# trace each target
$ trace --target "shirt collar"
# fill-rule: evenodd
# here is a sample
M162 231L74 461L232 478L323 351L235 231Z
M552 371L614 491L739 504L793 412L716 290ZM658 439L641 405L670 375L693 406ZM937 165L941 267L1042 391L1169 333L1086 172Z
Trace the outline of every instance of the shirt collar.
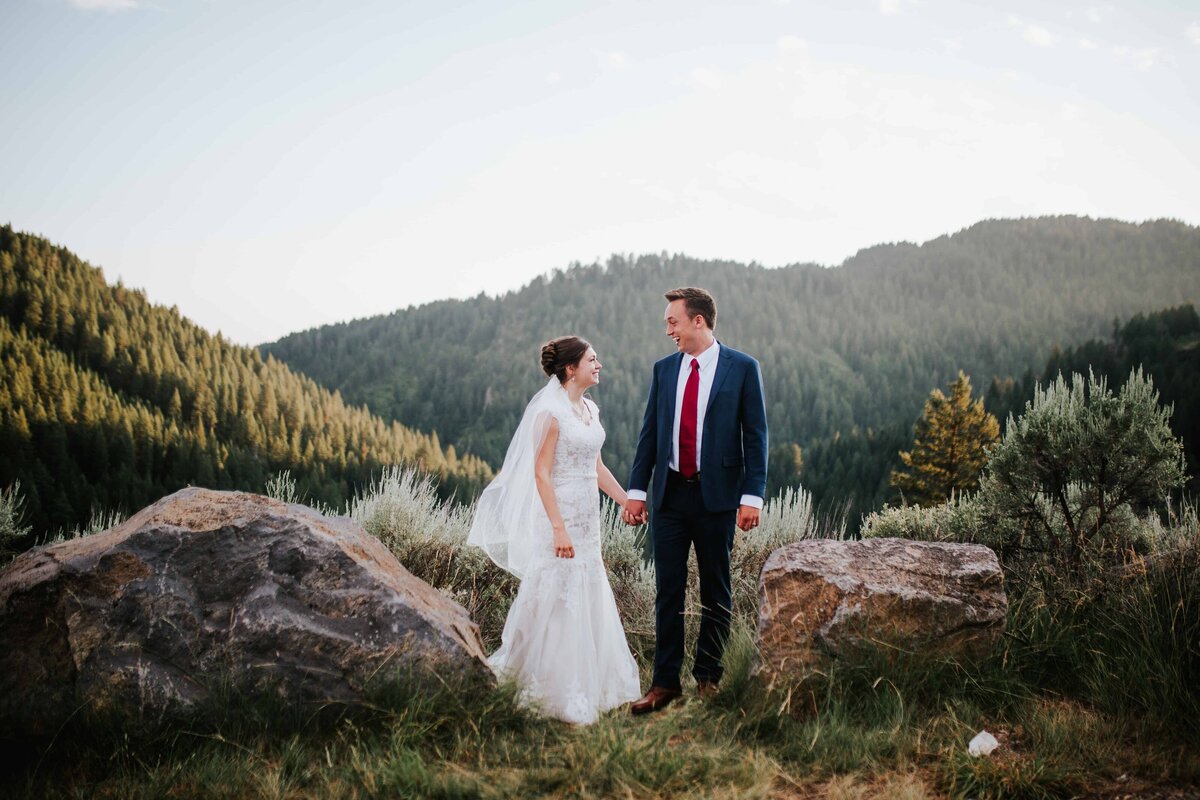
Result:
M694 359L699 362L699 367L701 371L705 371L715 363L719 355L720 345L714 338L714 343ZM686 355L685 360L685 364L690 370L690 360L694 357Z

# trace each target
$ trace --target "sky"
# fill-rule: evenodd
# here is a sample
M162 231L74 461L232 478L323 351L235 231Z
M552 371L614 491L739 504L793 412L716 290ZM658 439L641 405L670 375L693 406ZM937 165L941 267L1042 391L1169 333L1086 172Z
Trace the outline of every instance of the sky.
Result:
M554 269L624 254L669 252L777 266L807 262L836 266L862 248L893 241L923 242L988 218L1073 214L1138 221L1167 217L1200 224L1200 1L943 3L936 0L654 0L582 2L163 0L0 0L0 105L0 222L46 237L205 327L242 344L259 344L296 331L448 298L504 293Z

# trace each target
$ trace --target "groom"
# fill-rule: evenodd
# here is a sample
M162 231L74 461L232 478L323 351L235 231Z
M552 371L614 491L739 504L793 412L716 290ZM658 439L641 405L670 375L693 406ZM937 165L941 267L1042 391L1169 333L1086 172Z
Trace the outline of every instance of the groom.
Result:
M768 440L763 388L759 366L755 359L721 344L713 337L717 313L714 298L703 288L679 288L666 293L665 333L675 341L678 352L655 363L644 419L635 455L623 517L627 524L642 524L647 519L646 496L652 482L654 493L652 535L656 573L656 650L653 683L645 696L631 705L633 715L660 710L681 695L680 672L684 654L684 607L689 547L696 550L702 611L693 671L701 697L715 693L722 673L721 657L730 626L732 604L730 558L736 526L746 531L758 525L765 492Z

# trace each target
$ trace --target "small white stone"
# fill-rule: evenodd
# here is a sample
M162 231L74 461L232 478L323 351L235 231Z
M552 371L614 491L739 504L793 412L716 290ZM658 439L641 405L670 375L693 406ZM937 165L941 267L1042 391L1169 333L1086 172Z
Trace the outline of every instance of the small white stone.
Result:
M999 746L999 743L993 735L986 731L981 731L971 740L968 746L968 751L971 756L978 757L989 755Z

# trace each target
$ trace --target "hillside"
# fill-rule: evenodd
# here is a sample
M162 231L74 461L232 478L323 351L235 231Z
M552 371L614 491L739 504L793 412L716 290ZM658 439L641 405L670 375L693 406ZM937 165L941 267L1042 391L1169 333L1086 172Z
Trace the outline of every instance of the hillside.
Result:
M1055 346L1070 346L1111 331L1112 320L1200 299L1200 228L1172 221L1132 223L1071 217L986 221L921 245L891 243L864 250L834 269L804 263L776 269L675 255L613 256L605 265L573 265L504 295L433 303L381 316L294 334L261 349L384 417L439 431L443 440L498 465L524 402L540 383L536 356L538 344L552 336L575 332L593 341L605 366L603 382L594 392L608 433L606 459L622 479L629 466L653 360L672 351L660 324L665 289L684 284L707 286L719 300L718 338L759 358L765 375L772 440L772 489L801 480L820 497L879 495L878 478L888 471L877 463L904 443L930 389L946 383L963 368L982 389L993 379L1041 369ZM799 445L808 468L798 473L793 445Z
M135 510L186 484L262 491L266 479L289 468L303 497L339 504L388 463L416 463L442 481L444 490L472 496L491 475L483 461L440 446L436 434L423 434L345 403L342 398L269 356L209 334L173 309L150 304L143 292L107 283L102 273L60 246L0 226L0 488L19 480L25 500L25 520L37 533L86 523L93 511Z

